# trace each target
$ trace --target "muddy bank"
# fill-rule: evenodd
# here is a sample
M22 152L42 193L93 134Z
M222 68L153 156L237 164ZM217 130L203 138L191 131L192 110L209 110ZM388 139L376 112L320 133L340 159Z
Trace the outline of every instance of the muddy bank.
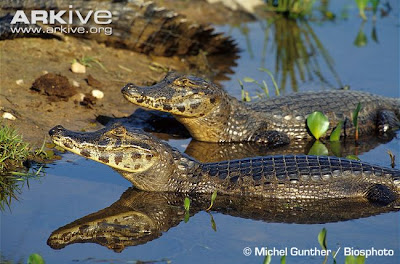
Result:
M80 39L64 35L61 39L57 38L44 39L40 38L24 38L0 41L1 59L0 88L0 114L10 113L17 118L12 120L1 118L3 122L16 128L26 141L36 146L40 146L45 138L48 140L47 131L54 126L59 124L71 130L94 130L103 126L96 121L96 116L103 115L117 117L127 117L135 111L135 107L124 99L121 95L120 90L126 83L133 82L139 85L148 85L161 79L168 70L199 74L212 79L220 74L219 78L224 78L223 68L215 69L212 62L204 54L188 57L165 57L149 56L127 50L112 48L91 40ZM219 23L233 21L247 17L239 12L233 12L220 5L213 5L214 8L202 1L183 2L177 7L174 1L162 1L164 7L180 12L201 23L210 22ZM61 98L54 95L51 88L43 87L31 89L36 79L48 73L60 75L66 78L63 82L63 87L67 87L66 80L74 91ZM74 60L84 61L90 58L85 73L75 73L71 71L71 65ZM103 99L90 98L93 89L100 90L104 95ZM96 86L89 82L90 77L98 82ZM234 57L229 63L234 63Z

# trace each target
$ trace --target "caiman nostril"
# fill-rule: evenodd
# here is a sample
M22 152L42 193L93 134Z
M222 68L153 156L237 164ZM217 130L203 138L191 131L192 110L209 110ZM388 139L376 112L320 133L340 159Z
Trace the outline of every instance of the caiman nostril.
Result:
M55 126L54 128L50 129L49 134L51 136L53 136L59 133L64 130L65 130L63 126L59 125Z

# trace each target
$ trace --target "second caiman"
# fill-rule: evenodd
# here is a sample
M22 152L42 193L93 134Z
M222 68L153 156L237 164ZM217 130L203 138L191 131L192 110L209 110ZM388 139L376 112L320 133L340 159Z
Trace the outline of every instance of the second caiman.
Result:
M194 76L169 73L161 82L149 87L140 87L131 83L122 88L122 92L125 98L136 105L173 114L178 121L182 123L196 140L210 142L229 142L252 141L278 145L286 144L291 140L311 137L307 130L306 121L307 116L315 111L321 111L329 118L331 131L340 121L344 121L343 136L354 137L354 126L352 120L353 112L361 102L361 109L358 116L359 135L363 136L375 133L383 134L391 130L398 128L400 116L400 99L380 96L364 92L347 90L333 90L313 92L304 92L248 103L239 101L211 82Z
M355 197L364 198L375 203L388 204L398 199L400 192L400 171L396 169L385 168L358 161L334 157L297 155L259 157L213 163L201 163L181 153L155 137L140 130L117 124L93 132L75 132L67 130L59 125L48 131L54 143L74 153L105 164L114 168L125 178L133 183L135 187L142 190L151 191L194 193L212 193L216 191L221 194L228 195L263 197L267 198L318 199Z

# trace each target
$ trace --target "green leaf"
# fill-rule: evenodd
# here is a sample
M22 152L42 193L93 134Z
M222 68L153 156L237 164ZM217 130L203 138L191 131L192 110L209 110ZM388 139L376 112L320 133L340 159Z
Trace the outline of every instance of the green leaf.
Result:
M45 262L41 255L37 254L38 253L34 253L30 255L27 261L27 264L45 264Z
M244 77L243 80L245 82L254 83L257 81L252 78L248 77Z
M348 155L347 154L346 159L355 160L356 160L360 161L359 157L358 157L355 155Z
M271 262L271 257L272 256L269 255L265 256L263 263L264 264L270 264Z
M346 256L345 260L345 264L356 264L355 261L355 257L351 255L347 256Z
M211 203L213 204L217 196L217 190L215 190L212 195L211 198Z
M217 196L217 190L215 190L212 195L211 198L211 203L209 207L210 208L205 209L208 211L211 209Z
M286 264L286 255L285 255L281 257L280 263L282 264Z
M265 72L269 75L273 83L275 90L276 95L279 96L280 94L279 88L275 79L271 71L265 68L258 68L258 70Z
M310 149L308 153L308 155L326 156L327 156L329 152L328 150L324 144L318 140L316 141L315 141L313 145Z
M353 124L357 129L358 127L358 116L359 112L361 109L361 103L359 102L356 108L353 112Z
M322 112L316 111L312 113L307 117L307 125L309 129L312 134L317 140L328 130L329 126L329 120Z
M322 249L327 250L327 246L326 239L327 230L324 228L323 228L318 235L318 241Z
M330 141L335 142L333 141L338 141L340 140L341 132L344 122L345 121L340 121L337 125L335 129L332 132L330 136Z
M187 197L185 197L184 202L184 207L185 211L189 211L190 207L190 199Z
M356 257L356 264L364 264L366 259L366 257L361 255L360 255Z

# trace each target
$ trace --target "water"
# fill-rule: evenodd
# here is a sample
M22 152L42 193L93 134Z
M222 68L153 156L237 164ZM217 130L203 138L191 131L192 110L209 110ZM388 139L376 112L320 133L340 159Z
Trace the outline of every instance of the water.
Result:
M48 263L102 262L125 263L136 260L153 261L168 259L176 263L262 263L264 257L243 255L243 247L264 247L280 249L295 247L301 249L320 248L316 236L324 226L328 231L328 248L334 250L341 248L337 257L339 263L344 263L343 247L352 247L360 249L394 249L395 257L369 257L365 263L400 263L399 212L390 213L342 222L322 224L294 224L270 223L226 215L219 213L212 213L217 229L217 233L211 228L210 215L203 211L191 217L188 223L181 222L176 226L163 233L161 237L142 245L126 248L120 254L96 244L90 243L70 245L60 250L53 250L45 243L49 236L56 229L82 217L102 209L117 201L121 194L132 185L122 178L119 174L108 167L71 154L65 154L62 160L51 165L46 169L47 175L39 180L30 180L30 188L24 188L19 202L14 202L10 211L3 212L1 218L1 252L7 259L24 262L30 253L36 252L42 255ZM369 42L363 47L356 47L353 43L362 24L354 8L348 8L349 16L347 20L338 19L334 22L309 22L308 26L312 29L334 62L332 71L319 51L314 51L320 66L319 73L326 81L321 81L318 76L312 74L312 80L301 81L297 71L296 86L288 79L282 93L287 94L295 91L327 89L344 85L350 85L351 89L367 91L382 95L394 97L399 97L399 38L398 5L397 1L391 1L393 9L389 16L382 18L378 17L375 25L378 42L374 42L371 37L373 25L371 19L362 26ZM273 95L273 86L267 74L257 71L258 66L275 70L276 54L271 34L264 62L262 56L264 33L259 22L247 24L253 57L249 54L245 38L238 29L222 28L220 30L229 31L238 42L243 51L230 81L221 82L231 94L240 98L241 94L237 79L249 76L259 81L266 80ZM361 160L389 167L390 161L385 151L390 150L400 158L400 139L395 139L360 155ZM299 257L289 256L286 263L323 263L323 257ZM172 140L171 144L183 150L190 140ZM344 5L342 1L336 1L332 8L335 13L340 13ZM245 85L251 95L256 95L257 85ZM279 263L279 257L274 256L273 263ZM283 76L279 75L277 79L280 84Z

